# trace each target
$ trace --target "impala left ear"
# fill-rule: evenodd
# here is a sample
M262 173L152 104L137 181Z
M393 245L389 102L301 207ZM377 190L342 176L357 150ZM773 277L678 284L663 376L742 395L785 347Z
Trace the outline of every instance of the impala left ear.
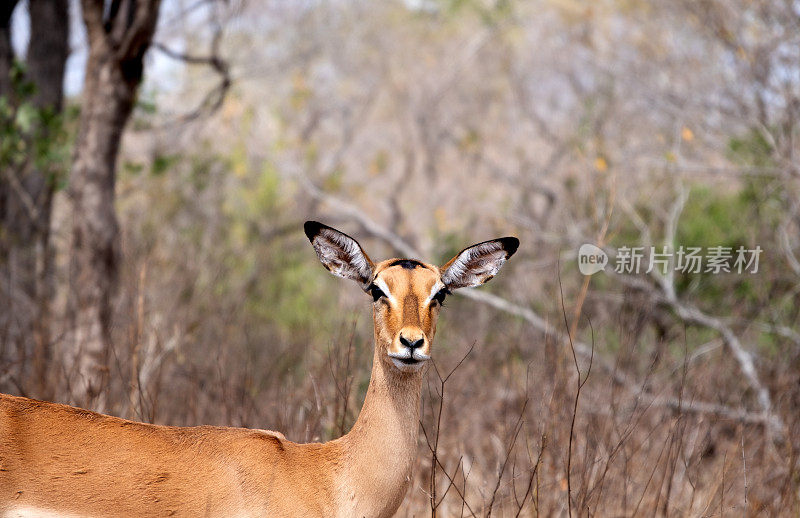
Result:
M441 268L442 274L442 281L448 289L452 290L465 287L472 287L480 285L488 281L494 277L508 258L515 253L519 245L519 240L514 237L504 237L497 239L483 242L469 247L463 250Z
M304 230L324 267L335 275L356 281L361 285L362 289L366 290L371 281L374 267L373 263L356 240L346 234L324 224L314 221L307 221L304 225Z

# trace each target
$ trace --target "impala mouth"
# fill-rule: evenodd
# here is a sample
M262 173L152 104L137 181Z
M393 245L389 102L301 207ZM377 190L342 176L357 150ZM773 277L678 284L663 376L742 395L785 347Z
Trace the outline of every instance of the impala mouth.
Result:
M396 367L403 369L405 367L418 368L430 358L429 356L417 351L406 350L404 353L388 353L388 355L392 360Z
M424 360L419 360L412 357L408 357L410 358L395 358L399 361L405 364L410 365L418 363Z

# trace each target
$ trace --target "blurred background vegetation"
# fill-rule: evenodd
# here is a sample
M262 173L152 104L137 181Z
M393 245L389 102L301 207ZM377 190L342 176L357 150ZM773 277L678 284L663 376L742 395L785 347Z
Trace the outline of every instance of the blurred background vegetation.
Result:
M441 319L433 356L443 375L469 354L443 388L433 369L429 373L414 484L398 516L541 515L797 516L800 511L800 141L800 7L795 1L739 0L444 0L368 1L142 0L125 4L142 17L118 16L119 2L9 1L0 12L0 391L84 406L136 420L175 425L216 424L276 429L299 442L336 438L353 424L369 381L372 334L369 297L322 269L300 228L306 219L318 219L355 236L374 259L410 254L441 264L469 243L515 234L523 244L497 280L465 297L452 297ZM621 246L762 248L757 273L613 273L614 253ZM577 271L577 249L583 243L597 244L611 255L610 268L589 278ZM441 435L435 458L429 446Z

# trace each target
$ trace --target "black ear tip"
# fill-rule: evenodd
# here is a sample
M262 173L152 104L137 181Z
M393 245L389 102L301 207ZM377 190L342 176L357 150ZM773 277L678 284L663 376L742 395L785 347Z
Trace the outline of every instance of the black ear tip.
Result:
M316 221L309 220L304 223L304 231L309 240L311 240L318 235L321 229L326 226Z
M514 237L505 237L498 240L503 243L503 247L508 253L507 257L511 257L517 250L520 243L518 238Z

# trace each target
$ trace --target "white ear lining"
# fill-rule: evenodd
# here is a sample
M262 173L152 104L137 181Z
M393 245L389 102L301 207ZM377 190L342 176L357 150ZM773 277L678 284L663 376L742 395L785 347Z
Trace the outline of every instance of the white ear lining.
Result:
M343 234L331 229L323 228L314 239L312 244L317 252L321 261L325 264L334 275L354 280L366 286L372 273L372 269L366 256L356 241Z
M479 285L495 275L506 261L508 254L499 241L489 241L463 250L442 275L442 280L447 286L462 287L470 287Z

